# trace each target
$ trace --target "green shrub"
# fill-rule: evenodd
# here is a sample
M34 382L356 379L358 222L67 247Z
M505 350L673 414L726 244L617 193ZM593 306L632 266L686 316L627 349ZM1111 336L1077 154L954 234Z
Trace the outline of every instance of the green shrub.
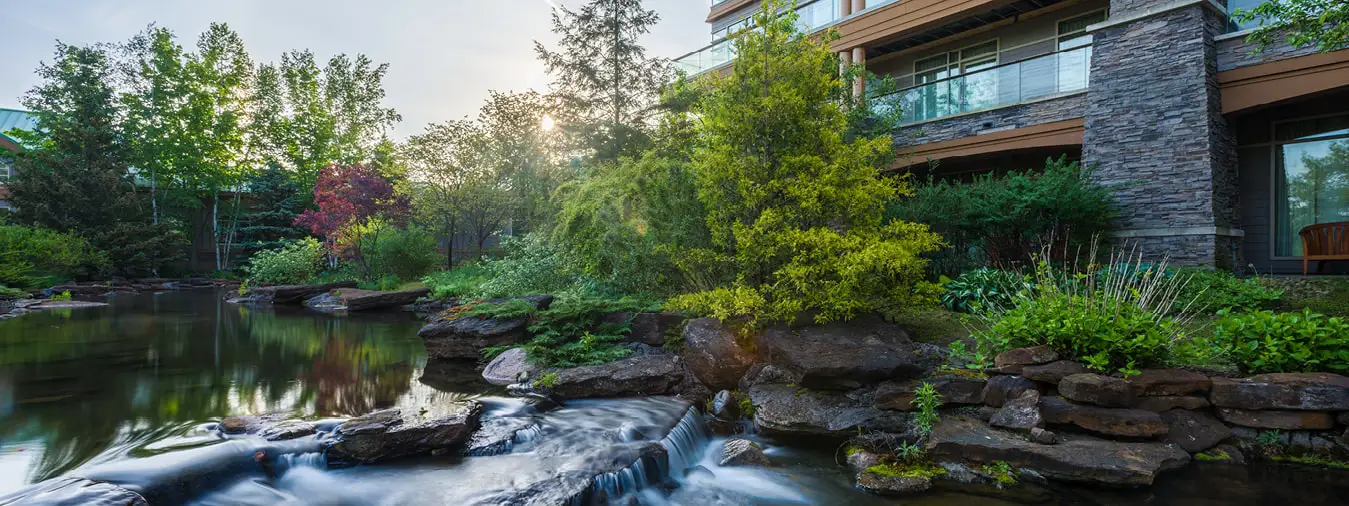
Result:
M107 258L92 247L88 241L79 236L57 232L50 229L3 224L0 228L0 284L21 288L41 288L37 285L51 284L74 278L94 275L107 268Z
M543 236L538 234L529 234L522 238L504 238L502 244L506 256L499 259L483 259L483 265L493 277L481 286L481 295L485 297L500 297L545 294L556 294L570 287L575 283L575 278L568 271L568 263L561 252L545 243Z
M24 299L29 297L28 293L22 290L2 285L0 285L0 299Z
M1326 372L1349 373L1349 321L1340 318L1330 317L1305 310L1299 313L1275 313L1270 310L1237 314L1226 314L1215 326L1213 341L1244 373L1301 372Z
M978 265L1006 265L1027 261L1046 250L1052 259L1063 260L1088 249L1097 237L1109 230L1115 214L1109 190L1091 180L1090 171L1073 162L1068 162L1066 157L1046 160L1044 171L1009 172L1001 175L991 173L977 176L968 182L949 180L930 180L916 187L913 196L894 201L888 206L887 217L926 224L952 246L933 256L933 271L944 273L962 272Z
M930 434L939 418L936 411L942 404L940 395L930 383L924 382L915 392L915 396L911 403L917 410L915 418L916 432L921 436L925 437Z
M250 280L255 283L292 284L305 283L319 273L324 257L324 250L316 239L308 237L301 240L286 243L278 248L258 251L250 260L250 264L246 269Z
M604 321L602 317L607 313L653 311L659 306L629 298L615 299L562 297L555 300L546 310L538 311L531 305L518 299L512 299L502 303L479 303L461 315L499 318L532 317L528 329L534 337L522 345L531 362L550 367L571 367L606 363L632 355L632 349L628 347L624 336L630 331L629 322ZM505 351L513 346L486 348L483 355L490 357Z
M177 226L166 220L158 224L139 222L120 222L107 231L94 238L94 244L102 250L110 260L111 269L114 274L129 277L142 277L156 275L170 275L170 270L183 268L181 264L187 257L186 252L191 244L180 230L185 227Z
M411 225L406 228L391 227L379 235L375 243L377 264L376 273L381 278L392 275L398 279L416 279L442 265L442 258L437 249L438 241L434 234L419 226Z
M422 282L431 290L431 297L438 299L469 297L475 296L481 293L483 284L491 279L490 272L484 267L476 263L464 263L450 270L434 272L422 278Z
M1023 276L1015 272L986 268L979 268L960 275L959 277L944 284L944 291L940 298L941 304L951 311L972 313L987 309L1006 308L1014 304L1014 296L1028 285Z
M73 300L72 294L68 291L64 291L62 292L53 294L50 298L50 300L55 301L69 301Z
M1173 274L1185 280L1185 284L1177 300L1177 304L1191 304L1194 311L1216 313L1222 310L1245 311L1268 309L1281 299L1283 292L1266 286L1257 278L1240 278L1228 271L1193 267L1176 269ZM1183 306L1176 310L1185 310Z

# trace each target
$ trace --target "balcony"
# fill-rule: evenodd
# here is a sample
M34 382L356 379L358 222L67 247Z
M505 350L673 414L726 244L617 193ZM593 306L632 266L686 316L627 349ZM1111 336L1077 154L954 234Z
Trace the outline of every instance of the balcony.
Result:
M1088 45L1046 54L958 75L944 77L892 93L869 98L873 108L884 110L900 107L900 124L912 124L957 115L1002 107L1084 90L1088 87L1092 46Z
M721 67L731 62L735 58L734 35L718 40L703 48L675 59L674 64L676 68L691 76ZM800 6L796 10L799 28L807 33L812 33L832 24L839 19L838 0L816 0ZM717 0L711 0L714 5L721 2Z

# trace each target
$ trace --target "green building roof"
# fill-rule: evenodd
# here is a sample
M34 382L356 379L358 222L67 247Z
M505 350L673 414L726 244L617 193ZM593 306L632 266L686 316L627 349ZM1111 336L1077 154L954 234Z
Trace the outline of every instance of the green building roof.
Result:
M17 145L18 141L5 133L13 129L28 130L33 130L36 126L36 117L28 112L19 110L0 108L0 137Z

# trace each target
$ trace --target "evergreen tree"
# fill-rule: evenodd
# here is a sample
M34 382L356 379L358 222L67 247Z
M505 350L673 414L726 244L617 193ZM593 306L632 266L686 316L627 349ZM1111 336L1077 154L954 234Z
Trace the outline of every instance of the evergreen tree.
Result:
M286 240L305 236L303 230L293 224L303 210L305 199L299 184L285 171L276 164L272 164L249 179L246 185L248 196L248 208L238 232L239 247L247 254L260 250L273 248L282 244Z
M575 11L560 6L553 14L553 31L560 36L559 48L552 52L536 41L536 52L553 78L554 116L575 147L600 161L613 161L622 155L638 153L647 145L649 111L670 75L668 61L647 56L639 38L648 32L659 20L657 12L643 8L641 0L591 0Z

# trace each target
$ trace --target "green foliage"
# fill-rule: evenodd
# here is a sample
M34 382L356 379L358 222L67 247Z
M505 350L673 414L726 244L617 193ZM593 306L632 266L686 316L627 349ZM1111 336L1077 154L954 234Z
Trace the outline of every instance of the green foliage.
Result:
M1349 461L1323 455L1275 455L1269 457L1275 461L1300 464L1344 470L1349 470Z
M273 163L246 181L249 196L247 209L241 218L242 222L238 229L239 247L249 255L261 250L281 247L289 240L299 239L308 234L294 224L307 200L300 186L291 176Z
M24 299L29 298L29 294L23 290L2 285L0 285L0 299Z
M819 322L842 319L891 306L907 306L929 299L923 283L924 253L935 251L941 240L923 225L882 220L885 202L909 191L902 182L882 178L880 172L893 158L892 138L886 135L845 139L849 118L843 109L849 88L838 73L838 61L829 46L836 32L819 39L798 31L795 14L780 1L764 2L754 20L758 29L744 32L734 40L737 55L732 73L702 77L694 83L702 94L692 108L700 119L689 166L706 212L712 247L704 254L715 264L731 265L734 283L671 300L674 305L703 313L752 317L752 322L793 320L801 312L814 310Z
M1016 471L1005 461L995 460L990 463L984 465L980 467L980 471L992 477L999 486L1014 486L1018 483Z
M630 355L633 351L626 346L625 336L630 330L628 321L606 321L602 318L605 314L623 312L631 313L654 310L656 305L628 298L612 299L589 297L562 297L555 300L546 310L538 311L530 303L517 299L493 303L480 303L461 313L461 317L506 318L531 317L528 329L534 337L522 345L531 362L550 367L570 367L607 363ZM484 354L490 357L503 352L512 346L485 348Z
M529 234L522 238L503 238L502 245L506 253L501 259L483 259L482 266L492 274L492 279L482 284L480 295L484 297L500 297L558 293L575 284L575 278L569 274L565 257L561 252L546 243L543 236L538 234Z
M1092 181L1090 171L1073 162L1068 162L1066 157L1046 160L1044 171L1013 171L1001 175L990 173L976 176L969 182L953 180L929 181L916 187L911 197L891 201L886 217L925 224L946 240L950 247L933 257L935 271L945 273L962 272L979 265L1004 265L1029 261L1035 256L1046 252L1056 261L1072 257L1089 248L1096 238L1109 230L1116 213L1111 204L1111 194L1108 189Z
M940 395L930 383L923 382L915 392L915 396L911 403L918 410L914 420L917 432L924 437L930 434L933 428L940 418L936 411L942 404Z
M926 457L926 453L923 447L917 444L903 440L899 440L899 446L894 449L896 457L903 462L912 462L917 461Z
M1272 430L1260 431L1257 435L1256 444L1263 447L1279 446L1281 438L1281 433L1278 429Z
M39 288L38 284L50 278L62 280L97 274L107 268L107 260L82 237L71 234L66 234L39 227L28 227L13 225L0 225L0 284L23 288Z
M907 478L932 478L942 476L948 473L945 469L930 462L907 463L897 464L883 463L866 468L864 472L870 473L886 477Z
M1214 449L1202 452L1201 452L1194 455L1195 460L1211 462L1229 462L1233 460L1230 454L1223 450L1219 449Z
M557 373L549 372L540 375L533 383L534 388L549 389L557 385L559 377Z
M742 417L748 419L753 419L756 413L756 409L752 401L748 395L737 392L737 406Z
M1321 52L1330 52L1349 46L1349 5L1340 0L1269 0L1252 9L1236 9L1232 15L1233 19L1244 23L1259 20L1259 26L1247 37L1247 41L1257 44L1260 50L1280 39L1285 39L1294 47L1316 46Z
M471 304L469 308L458 314L463 317L475 317L487 319L504 319L525 317L534 315L537 311L536 307L530 302L520 299L508 299L503 301L485 302Z
M416 225L410 225L405 228L392 227L379 235L374 244L377 259L376 272L381 278L391 276L401 279L416 279L441 265L441 259L437 247L437 239L429 230Z
M257 283L282 284L298 284L307 282L319 272L324 255L324 251L320 243L312 237L307 237L301 240L283 243L280 247L258 251L250 260L250 264L246 269L250 281Z
M422 282L431 290L431 297L437 299L459 298L477 296L482 290L482 285L491 279L489 271L479 263L466 263L449 270L434 272L422 278Z
M53 294L50 298L50 300L55 301L69 301L73 300L73 295L68 291L63 291L62 293Z
M128 220L119 222L110 229L94 237L93 242L110 260L112 274L128 277L143 277L162 274L161 269L177 264L185 260L189 242L176 224L167 221L155 224L140 220Z
M1349 371L1349 321L1335 317L1329 317L1306 310L1294 313L1278 313L1263 311L1224 315L1215 325L1213 343L1235 363L1244 373L1294 372L1332 372L1342 374Z
M986 309L1006 308L1014 305L1014 296L1020 291L1028 287L1022 275L1015 272L986 268L979 268L962 274L957 278L944 283L945 292L940 297L941 304L950 310L965 313L974 313Z
M1239 278L1229 271L1188 267L1176 269L1173 274L1185 280L1185 284L1177 298L1178 310L1186 310L1181 304L1190 305L1194 311L1199 311L1215 313L1222 310L1241 311L1258 310L1270 308L1281 299L1283 292L1266 286L1257 278Z

